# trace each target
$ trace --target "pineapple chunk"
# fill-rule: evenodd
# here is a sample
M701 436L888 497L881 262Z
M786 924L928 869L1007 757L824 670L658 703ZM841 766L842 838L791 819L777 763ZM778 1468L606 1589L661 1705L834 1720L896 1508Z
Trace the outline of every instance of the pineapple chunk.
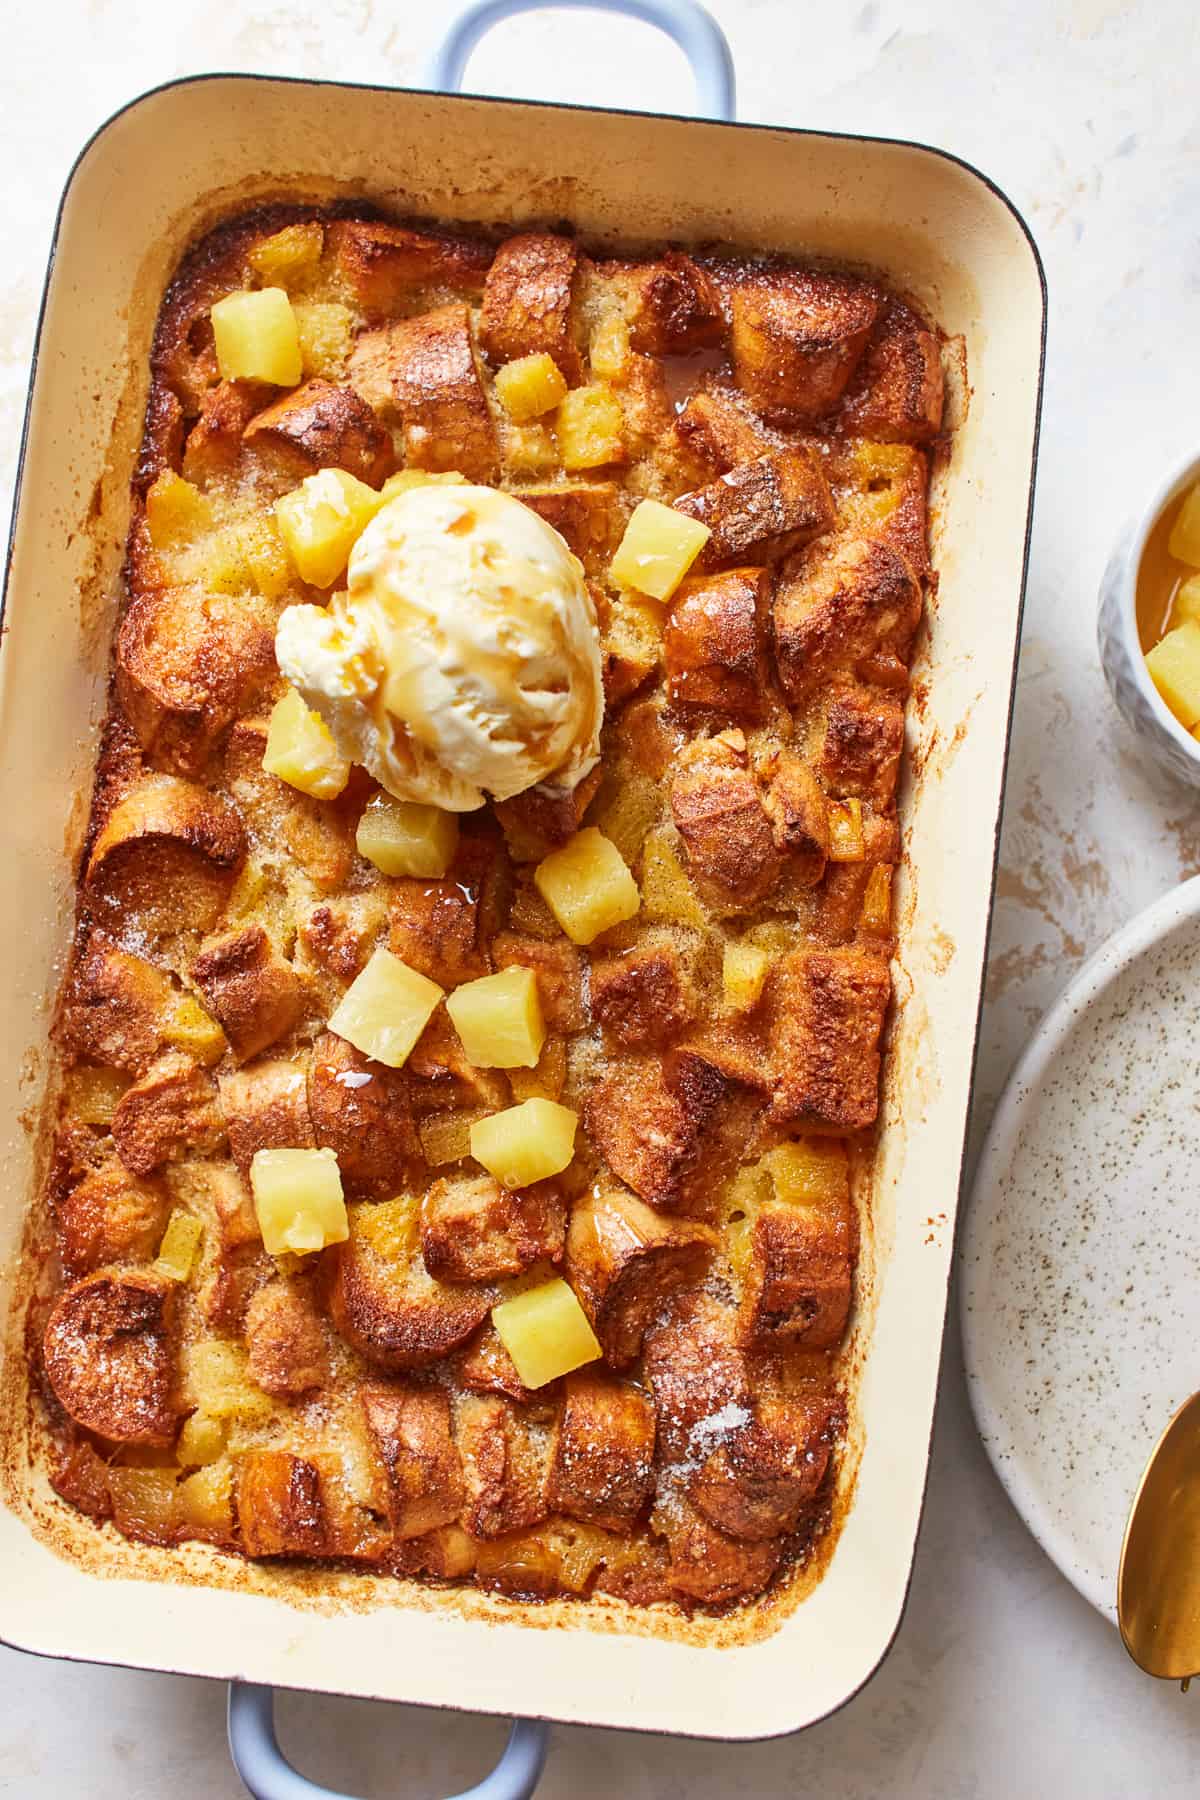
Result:
M223 380L243 379L258 380L286 387L298 385L303 369L295 317L286 292L277 286L253 291L235 291L212 306L211 315L219 373Z
M535 422L522 425L510 424L504 435L504 460L506 468L511 474L548 475L555 471L559 465L558 446L550 429L544 424Z
M128 1467L117 1464L109 1467L108 1480L115 1523L122 1532L167 1541L177 1524L176 1470L162 1467Z
M175 1047L191 1055L207 1066L219 1060L226 1047L225 1035L220 1025L192 995L185 993L177 997L173 1017L164 1028L163 1037Z
M183 1467L200 1467L217 1461L224 1451L227 1440L227 1432L223 1421L197 1409L186 1419L181 1429L176 1446L176 1459Z
M565 934L574 942L585 946L611 927L635 916L641 903L637 884L616 846L591 825L577 832L567 843L547 856L537 867L533 880Z
M545 1038L546 1029L542 1013L536 974L529 968L513 966L496 973L463 984L447 997L447 1010L470 1062L477 1067L532 1069L537 1064Z
M642 500L633 512L611 564L611 575L617 582L661 601L669 599L711 536L708 527L655 500Z
M421 1120L417 1128L424 1159L432 1168L464 1160L471 1154L470 1133L473 1126L488 1114L479 1108L459 1111L436 1112Z
M265 1249L274 1256L289 1251L302 1256L348 1238L348 1223L337 1156L332 1149L275 1148L256 1151L251 1162L250 1178L255 1207Z
M572 1288L562 1278L553 1278L493 1307L491 1320L525 1387L536 1389L601 1357L601 1347Z
M249 1422L265 1419L273 1410L272 1399L250 1378L246 1353L238 1344L208 1337L191 1343L186 1350L183 1389L185 1401L216 1420L238 1419Z
M1171 530L1168 545L1170 555L1193 568L1200 568L1200 483L1196 483L1188 493Z
M156 1272L178 1283L186 1283L190 1277L196 1253L203 1236L203 1225L195 1216L177 1208L171 1214L160 1245L157 1259L154 1267Z
M151 541L156 550L188 539L213 524L211 506L200 490L173 471L167 470L158 476L147 492L145 502L147 525Z
M459 833L458 816L431 805L399 800L382 791L371 798L360 819L355 840L360 854L388 876L443 878L457 848Z
M291 689L276 703L271 713L262 765L267 773L275 775L297 789L319 799L333 799L343 791L349 778L351 764L339 751L328 728L320 716L308 708L298 691Z
M670 833L666 828L658 828L647 836L643 855L642 878L643 905L648 917L704 929L707 922L705 913L680 860Z
M248 254L248 261L257 276L266 283L286 285L289 279L310 268L320 259L324 244L324 228L318 221L291 224L253 247Z
M889 935L891 930L891 897L893 870L889 866L878 863L871 870L863 898L860 915L860 925L863 930L880 935Z
M394 1069L404 1064L443 996L443 989L384 948L378 948L347 991L328 1023L328 1030L346 1039L365 1055Z
M521 423L540 417L561 403L568 393L567 383L557 365L549 354L542 352L521 357L502 366L495 375L496 392L505 411L514 422Z
M348 307L336 303L297 303L293 307L304 376L337 380L343 375L353 342L353 315Z
M284 593L291 581L291 570L275 520L268 516L258 516L239 527L238 534L242 555L257 591L267 599L277 599Z
M764 950L754 945L740 941L726 942L723 955L723 983L726 1005L734 1011L750 1011L761 997L771 959Z
M232 1532L232 1468L227 1458L213 1461L179 1483L176 1492L177 1505L186 1524L194 1529L220 1534Z
M68 1105L73 1116L83 1124L105 1126L111 1123L120 1099L131 1083L131 1077L119 1070L100 1067L81 1067L73 1070L67 1080Z
M593 373L609 380L619 378L628 364L630 353L629 325L621 313L615 311L607 314L594 329L590 339L589 358Z
M429 471L421 469L406 468L393 474L384 483L380 493L387 502L415 488L427 485L465 485L466 479L459 471Z
M866 856L862 822L862 802L856 798L844 800L833 800L828 803L828 817L830 842L829 861L836 863L848 863L861 862Z
M1180 584L1174 596L1171 616L1174 622L1193 621L1200 622L1200 574L1189 577Z
M302 580L321 588L331 587L345 568L353 544L384 503L385 496L342 469L326 468L304 479L298 487L275 503L275 518L292 564Z
M1168 632L1146 655L1147 668L1163 701L1186 729L1191 730L1200 720L1200 623L1188 621Z
M563 467L569 471L585 470L627 460L623 433L624 419L619 399L607 385L593 385L570 390L558 406L555 421L556 431Z
M848 1195L848 1168L845 1146L837 1140L814 1140L788 1142L780 1145L762 1157L762 1164L771 1176L776 1196L780 1201L798 1205L810 1205L824 1201L843 1201Z
M508 1189L518 1189L562 1172L572 1160L578 1119L575 1112L551 1100L538 1097L479 1120L470 1128L470 1153Z

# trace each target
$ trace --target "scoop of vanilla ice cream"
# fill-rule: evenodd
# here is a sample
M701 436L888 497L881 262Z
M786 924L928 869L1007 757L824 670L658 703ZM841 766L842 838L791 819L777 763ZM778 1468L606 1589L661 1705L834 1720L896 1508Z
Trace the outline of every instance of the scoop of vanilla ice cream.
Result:
M341 751L397 797L467 812L489 797L505 800L541 782L573 788L598 762L603 699L599 637L594 608L578 563L559 534L527 506L507 493L470 484L413 487L384 506L356 542L349 560L347 592L335 594L328 606L296 605L284 610L276 630L278 667L327 723Z

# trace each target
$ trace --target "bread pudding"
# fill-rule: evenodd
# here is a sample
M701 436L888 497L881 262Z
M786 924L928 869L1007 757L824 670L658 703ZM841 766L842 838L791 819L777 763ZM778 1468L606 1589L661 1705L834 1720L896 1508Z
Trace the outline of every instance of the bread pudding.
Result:
M674 247L620 260L557 232L488 238L396 223L362 209L275 207L223 223L188 254L159 312L119 618L70 958L55 1018L61 1077L47 1202L58 1252L37 1329L59 1494L128 1537L170 1546L194 1538L243 1557L328 1561L529 1597L614 1595L637 1606L722 1609L761 1595L812 1555L826 1527L842 1435L859 1220L849 1172L868 1161L888 1004L908 669L926 588L928 459L943 440L940 336L904 298L865 276Z

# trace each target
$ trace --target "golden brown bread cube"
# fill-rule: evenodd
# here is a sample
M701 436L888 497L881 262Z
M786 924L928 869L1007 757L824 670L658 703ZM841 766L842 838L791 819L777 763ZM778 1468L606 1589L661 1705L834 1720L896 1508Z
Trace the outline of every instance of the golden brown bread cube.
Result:
M515 1276L542 1260L561 1261L565 1235L566 1208L560 1192L552 1181L541 1182L520 1192L503 1189L493 1176L458 1172L435 1181L425 1194L421 1210L421 1245L425 1266L436 1279L452 1282L490 1282Z
M491 247L482 242L375 221L338 220L327 226L327 241L337 273L367 316L419 310L445 291L455 291L467 296L480 296L492 255Z
M417 1538L458 1521L465 1497L461 1460L452 1434L450 1400L444 1389L397 1382L389 1386L362 1389L361 1401L368 1431L386 1470L389 1490L389 1513L392 1531L401 1541Z
M445 880L401 877L390 883L388 949L405 963L446 989L487 974L487 963L479 946L481 908L489 898L498 873L496 863L501 851L491 839L463 837Z
M726 329L717 288L708 272L685 253L668 249L658 260L627 263L603 263L599 273L620 299L629 326L630 342L634 350L659 355L685 354L721 343Z
M805 447L771 452L736 466L716 481L674 501L675 509L709 528L710 536L698 560L706 568L750 558L778 558L830 529L834 521L834 506L826 478L818 459Z
M775 887L781 873L781 861L757 784L748 767L743 734L731 731L690 743L679 755L669 793L672 815L687 852L689 870L704 899L728 910L751 909Z
M643 1345L643 1371L653 1395L658 1421L658 1451L660 1461L668 1471L678 1465L685 1475L712 1446L714 1439L750 1417L754 1389L749 1358L739 1343L735 1310L709 1293L697 1291L683 1294L659 1314Z
M509 854L514 863L540 862L554 849L566 843L577 831L601 780L601 770L599 765L572 788L541 783L506 801L494 803L492 809L503 830Z
M671 1050L661 1057L645 1057L616 1063L589 1089L582 1112L589 1139L616 1175L644 1199L655 1206L676 1207L690 1200L707 1134L726 1095L727 1081L714 1065L688 1050Z
M113 806L92 847L85 878L86 897L99 916L118 925L162 934L211 928L226 901L245 849L244 829L236 811L216 793L169 775L146 776Z
M592 963L590 981L592 1016L621 1044L635 1048L661 1045L678 1036L697 1014L697 997L677 950L669 938L611 956L601 956Z
M120 1163L110 1163L89 1173L55 1203L54 1220L59 1255L66 1277L73 1278L116 1263L150 1261L156 1254L168 1214L167 1199L158 1183L132 1176Z
M510 1103L510 1089L503 1071L477 1068L470 1062L443 1005L437 1008L405 1064L413 1111L424 1140L426 1122L434 1115L468 1111L499 1111Z
M746 1343L768 1344L790 1340L802 1342L807 1349L822 1350L835 1347L843 1335L851 1301L856 1236L854 1215L845 1198L804 1205L773 1201L766 1202L750 1224L739 1306L739 1333Z
M530 1389L522 1382L512 1358L490 1320L461 1354L456 1365L458 1376L464 1388L477 1393L501 1394L522 1403L536 1402L540 1404L557 1391L560 1382L547 1383L539 1390Z
M515 966L531 969L537 977L538 995L546 1025L553 1031L572 1032L582 1029L587 1019L582 990L583 962L579 949L564 938L547 941L520 933L507 931L497 934L492 943L492 959L497 970Z
M293 1028L303 1008L303 988L291 964L282 957L260 924L253 924L206 942L192 965L191 974L213 1016L220 1022L238 1062L248 1061Z
M516 496L536 512L561 535L588 575L599 578L605 573L622 534L626 513L617 485L610 481L575 480L552 485L521 486Z
M43 1340L43 1363L49 1384L61 1406L81 1427L111 1441L147 1445L169 1445L177 1430L178 1414L173 1399L177 1351L175 1328L175 1283L144 1269L99 1273L84 1276L61 1292L48 1317Z
M205 1318L213 1325L240 1331L250 1297L275 1274L275 1266L263 1249L260 1230L248 1182L232 1163L205 1163L193 1171L191 1185L198 1211L213 1218L215 1243L212 1270L200 1295Z
M328 1530L320 1470L315 1463L283 1450L258 1449L245 1452L237 1460L236 1506L242 1546L247 1555L255 1558L281 1556L318 1556L328 1553Z
M736 390L716 383L700 388L688 398L676 418L675 431L686 453L714 475L723 474L735 466L753 461L774 447L772 439L746 405L745 398Z
M169 977L150 963L119 948L100 932L93 932L74 961L56 1025L56 1035L66 1050L137 1074L143 1072L165 1044L164 1029L174 996Z
M370 1362L388 1371L403 1371L427 1366L462 1345L486 1318L493 1297L486 1289L446 1286L430 1277L420 1254L412 1208L406 1200L351 1207L349 1240L328 1253L330 1273L329 1310L336 1328L349 1345Z
M529 1528L547 1517L547 1447L535 1433L526 1414L503 1397L469 1394L459 1400L456 1411L456 1439L462 1462L466 1496L461 1522L474 1537L488 1539Z
M330 1372L325 1330L305 1284L277 1277L256 1290L247 1303L243 1328L251 1377L265 1392L291 1401L326 1384Z
M843 429L876 439L928 443L938 435L942 423L944 384L938 339L909 305L894 298L887 301L842 405L839 423Z
M873 285L851 277L778 267L736 273L730 285L730 346L735 380L767 419L788 425L819 419L837 406L861 356L880 309L881 295Z
M299 926L300 940L316 967L347 985L362 971L376 946L381 930L386 923L387 893L382 883L378 888L324 902L313 908Z
M805 701L819 686L885 652L905 663L921 613L921 589L907 561L878 539L834 539L817 543L785 563L779 575L773 598L773 623L777 664L782 684L792 702Z
M768 991L771 1063L776 1076L772 1110L776 1119L831 1131L855 1131L872 1124L877 1114L881 1036L891 988L888 965L878 957L851 949L795 951L782 958L773 970Z
M316 1145L335 1150L345 1191L352 1197L387 1199L401 1192L421 1150L413 1118L408 1070L390 1068L366 1057L345 1039L326 1031L314 1043L309 1075L308 1104Z
M500 462L495 430L477 361L468 306L454 302L417 318L400 321L360 336L351 355L348 372L350 383L387 426L396 421L401 426L406 462L410 467L435 471L457 470L473 482L494 483Z
M731 1537L765 1541L796 1529L803 1507L818 1490L830 1462L835 1432L841 1424L841 1410L835 1395L825 1392L794 1398L764 1397L758 1401L750 1420L726 1434L690 1481L689 1498L713 1525Z
M677 1493L673 1492L659 1500L651 1517L651 1527L665 1538L669 1553L668 1583L673 1594L711 1606L753 1597L766 1587L780 1561L781 1547L777 1539L761 1541L729 1537Z
M551 356L570 386L581 380L582 371L572 306L579 250L570 238L546 233L526 233L507 238L498 248L487 274L479 323L480 341L494 367L540 351Z
M167 1162L174 1162L193 1152L203 1155L215 1149L223 1139L224 1129L212 1079L191 1058L175 1051L161 1056L126 1090L118 1104L110 1128L121 1163L135 1176L147 1176Z
M311 798L263 769L262 760L267 746L268 720L258 717L238 719L229 733L225 753L225 773L238 806L262 842L286 853L321 891L331 891L346 883L354 863L353 830L346 816L332 803Z
M703 708L756 720L765 717L768 707L767 672L762 643L771 576L766 568L742 568L686 579L675 592L662 638L669 699L674 706Z
M221 477L230 475L237 465L244 431L257 412L266 405L275 390L266 383L227 379L203 395L197 420L189 431L183 451L182 466L186 478L202 487Z
M315 378L288 393L252 417L244 432L245 442L268 452L284 473L297 482L312 472L326 467L341 468L376 489L393 469L395 458L391 437L367 404L354 390Z
M831 845L826 797L811 767L792 751L782 749L765 754L756 771L762 786L762 801L777 849L789 858L789 872L794 883L802 887L813 886L824 875Z
M884 807L895 793L904 741L904 707L902 698L893 691L844 687L833 691L827 708L818 766L829 792L842 796L857 796Z
M552 1436L547 1499L550 1509L610 1531L630 1532L648 1501L654 1486L655 1410L648 1393L632 1384L589 1371L580 1371L566 1379L563 1405Z
M928 461L921 448L899 443L882 443L861 439L832 439L823 441L823 462L835 500L838 532L851 537L878 537L904 558L918 579L927 579L930 569L927 529Z
M242 1176L248 1179L253 1155L260 1149L317 1147L308 1106L307 1060L275 1059L249 1063L241 1069L219 1075L219 1098L232 1154Z
M664 1216L629 1192L617 1190L585 1196L572 1210L567 1240L566 1274L585 1309L610 1366L624 1369L639 1356L645 1331L674 1293L701 1278L718 1240L713 1230L701 1224Z

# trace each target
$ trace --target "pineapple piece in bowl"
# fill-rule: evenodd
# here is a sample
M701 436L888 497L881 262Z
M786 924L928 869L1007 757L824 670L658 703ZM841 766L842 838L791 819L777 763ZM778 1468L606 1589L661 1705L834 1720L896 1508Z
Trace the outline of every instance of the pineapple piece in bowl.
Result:
M496 373L495 382L497 394L506 413L515 423L524 423L543 415L561 403L568 393L567 383L553 358L544 351L505 363Z
M512 966L497 973L462 984L447 998L447 1009L470 1062L479 1068L533 1068L538 1061L546 1033L535 972L527 967Z
M1168 632L1145 656L1146 666L1162 699L1181 724L1190 731L1200 720L1200 624L1189 620Z
M595 827L586 827L539 863L534 876L535 884L563 931L575 944L588 945L602 932L637 915L641 901L637 883L616 846Z
M287 1252L305 1255L348 1238L348 1223L337 1156L332 1149L273 1148L256 1151L251 1161L250 1178L256 1213L266 1251L274 1256Z
M553 1278L493 1307L491 1320L525 1387L534 1390L601 1357L603 1352L577 1296L565 1279Z
M470 1153L509 1190L517 1190L564 1171L572 1160L578 1117L574 1111L548 1099L539 1096L479 1120L470 1127Z
M433 805L399 800L381 791L372 797L361 816L355 840L359 853L386 875L439 879L444 877L458 845L459 829L457 816Z
M328 1030L342 1037L367 1056L394 1069L403 1066L443 996L443 989L387 950L379 947L348 989L328 1022Z
M211 315L218 367L222 380L258 380L289 388L298 384L302 377L302 361L295 317L286 291L279 287L266 287L258 290L233 292L212 306Z
M350 772L350 763L338 750L331 733L320 716L310 710L296 689L291 689L276 703L269 720L267 742L262 761L264 770L314 798L326 800L336 798L346 786Z
M555 417L555 427L563 466L569 473L627 461L627 452L624 440L624 417L620 402L614 391L605 384L571 389L559 404Z

